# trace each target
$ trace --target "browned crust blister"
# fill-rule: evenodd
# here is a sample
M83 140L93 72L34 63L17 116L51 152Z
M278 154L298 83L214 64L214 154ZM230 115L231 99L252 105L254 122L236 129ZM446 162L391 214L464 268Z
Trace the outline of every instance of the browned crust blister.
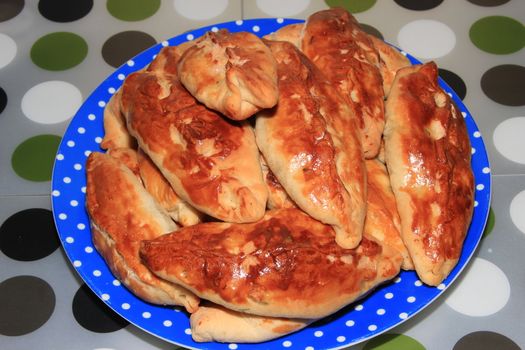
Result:
M211 32L176 47L164 47L147 67L129 75L105 107L103 148L107 154L94 152L88 157L86 201L94 244L118 279L137 296L152 303L184 306L190 314L192 338L198 342L261 342L295 332L365 296L373 288L394 278L401 269L415 269L422 282L437 286L457 263L471 218L473 206L473 178L470 166L470 146L463 119L448 95L437 85L437 67L432 63L413 67L400 51L363 31L352 15L341 8L315 12L304 23L290 24L260 39L249 33Z

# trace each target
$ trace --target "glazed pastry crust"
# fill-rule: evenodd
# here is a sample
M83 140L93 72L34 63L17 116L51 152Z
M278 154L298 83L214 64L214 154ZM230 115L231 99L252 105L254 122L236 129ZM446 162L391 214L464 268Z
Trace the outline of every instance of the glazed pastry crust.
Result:
M146 189L176 222L183 226L190 226L198 223L202 221L202 214L181 199L174 191L169 183L148 156L140 149L137 156L137 165L139 174Z
M402 237L414 263L416 271L423 282L430 285L439 285L457 263L471 219L474 200L474 179L470 164L471 148L464 120L450 97L438 85L438 70L434 62L403 68L398 72L386 104L387 121L385 131L385 157L401 220Z
M94 245L103 257L111 270L117 278L137 296L149 302L157 304L182 305L190 312L195 311L200 299L184 288L165 281L152 274L141 262L139 256L140 242L145 239L153 239L165 233L171 232L177 229L177 225L169 218L145 190L136 175L118 160L106 154L94 152L89 155L86 168L87 176L86 205L90 220Z
M366 160L368 195L367 198L367 212L365 220L364 234L373 237L378 241L393 248L399 252L403 258L402 269L407 270L413 270L414 266L407 249L401 238L401 229L400 220L394 195L391 188L389 176L385 165L378 160Z
M261 342L271 340L299 330L305 327L313 321L302 319L276 318L252 315L231 310L225 308L215 304L208 304L199 307L197 311L190 316L190 323L193 340L197 342L208 342L212 341L232 343L250 343Z
M335 241L335 235L331 227L318 222L298 209L283 209L268 212L262 220L252 224L206 223L180 229L178 232L143 242L140 252L142 260L156 275L189 289L199 296L233 310L262 316L315 319L329 315L352 302L379 284L394 277L399 271L402 259L398 252L369 238L364 237L358 248L351 250L341 248Z
M234 120L242 120L246 119L261 109L273 107L278 101L277 79L275 62L268 47L255 35L247 32L231 33L226 30L221 30L217 32L208 32L200 38L196 40L194 45L187 49L178 64L178 74L181 82L194 97L209 108L217 111Z
M264 214L267 197L267 190L263 180L259 160L259 153L252 128L247 124L227 120L217 113L210 110L198 102L180 83L176 74L176 64L179 57L178 48L165 47L157 56L147 71L131 74L126 80L122 88L122 108L131 134L137 138L140 147L151 159L169 182L177 195L196 209L220 220L235 222L251 222L260 219Z
M333 9L316 12L307 19L301 40L301 49L342 94L354 108L359 120L359 125L362 135L362 146L365 158L372 159L378 154L384 125L384 96L381 75L378 68L379 64L379 56L367 34L361 30L357 21L351 14L340 8Z
M409 59L398 50L380 39L372 35L368 35L369 38L379 55L380 60L379 65L379 70L382 77L384 96L387 97L390 91L393 81L398 70L411 65Z
M280 100L276 108L260 112L257 116L255 130L257 143L270 169L295 204L314 218L322 222L333 226L337 235L336 240L343 248L355 248L361 239L366 207L366 172L355 117L348 105L315 66L296 48L288 42L268 42L278 64Z

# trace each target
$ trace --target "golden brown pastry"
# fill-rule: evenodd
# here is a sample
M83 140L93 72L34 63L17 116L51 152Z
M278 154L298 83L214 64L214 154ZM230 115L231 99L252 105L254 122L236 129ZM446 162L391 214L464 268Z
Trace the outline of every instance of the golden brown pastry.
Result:
M121 163L131 170L136 177L141 181L140 175L139 166L138 154L136 150L131 148L110 148L107 152L107 154L116 159Z
M181 82L195 98L208 107L221 113L234 120L242 120L246 119L261 109L273 107L277 103L278 95L275 62L270 51L258 37L253 34L246 32L231 33L224 29L217 32L208 32L200 38L195 40L195 44L186 50L178 64L178 74Z
M190 312L195 311L200 299L184 288L160 279L151 273L141 262L139 256L140 242L145 239L153 239L163 234L176 230L177 226L147 192L134 174L124 165L115 158L103 153L94 152L89 155L86 168L87 174L86 204L91 224L93 243L104 259L115 276L138 297L149 302L157 304L182 305Z
M269 168L265 160L263 155L260 155L261 167L262 171L268 190L268 197L267 208L270 209L295 208L296 206L292 199L288 195L273 173Z
M391 188L389 176L385 165L378 160L366 160L367 176L367 194L367 212L365 220L364 234L374 238L378 241L393 248L399 252L403 258L402 269L407 270L413 270L414 266L407 249L402 240L400 233L401 229L399 216L394 195Z
M127 129L125 120L121 113L120 104L121 90L118 90L110 99L104 110L103 122L105 134L100 145L102 149L121 148L136 148L136 142L130 134Z
M409 59L398 50L380 39L372 35L368 35L369 38L379 55L380 60L379 65L379 70L382 76L384 96L387 97L391 88L392 83L398 70L411 65Z
M299 330L305 327L313 321L305 319L276 318L252 315L231 310L215 304L208 304L199 307L195 313L191 314L190 318L191 332L193 340L197 342L207 342L212 341L234 343L250 343L261 342L271 340Z
M398 252L365 236L357 249L342 249L335 241L335 235L332 228L317 221L297 209L283 209L268 212L260 222L245 224L237 224L217 222L200 224L183 228L175 233L164 235L156 239L143 241L140 252L143 262L158 276L187 288L202 298L236 311L264 316L315 319L329 315L352 302L379 284L394 277L398 274L402 259Z
M464 120L449 96L439 87L437 66L432 62L425 64L404 68L398 71L386 104L385 151L385 158L401 221L402 237L414 262L415 268L421 280L430 285L438 285L449 273L458 261L473 211L474 181L470 165L471 149Z
M122 87L122 110L127 120L127 124L131 134L137 138L140 147L151 159L169 182L177 195L193 207L217 219L234 222L249 222L259 220L264 214L267 197L267 192L259 162L259 153L252 128L247 124L227 120L217 113L210 110L198 102L180 83L176 74L176 63L179 56L176 48L165 47L146 71L129 75Z
M141 150L138 151L138 167L140 176L146 189L176 222L183 226L188 226L196 224L202 221L202 214L193 208L176 195L176 194L169 183L148 156Z
M276 59L278 68L280 98L276 108L258 113L255 128L257 143L270 169L296 205L317 220L333 226L336 232L336 240L343 248L355 248L361 239L366 207L366 174L356 120L348 104L319 71L298 49L288 42L267 41Z
M345 96L355 109L359 120L359 125L362 135L362 142L365 158L370 159L376 157L379 150L381 137L384 125L384 96L381 75L378 68L379 62L379 57L367 34L361 30L357 21L349 12L340 8L336 8L317 12L308 17L301 41L301 49L328 78L337 89Z
M300 49L301 47L301 42L302 32L304 28L304 23L293 23L295 24L290 24L282 27L275 32L264 36L264 39L275 41L286 41L291 43L295 46Z

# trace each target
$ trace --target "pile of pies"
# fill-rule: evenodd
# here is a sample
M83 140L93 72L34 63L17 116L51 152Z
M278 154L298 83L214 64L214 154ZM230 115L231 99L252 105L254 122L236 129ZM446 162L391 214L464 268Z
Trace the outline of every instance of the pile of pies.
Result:
M105 108L103 152L92 152L88 159L86 201L94 244L116 277L138 297L150 303L182 306L189 312L194 341L260 342L291 333L335 312L398 275L400 269L415 270L422 282L434 286L442 282L458 261L472 216L474 180L470 164L471 150L464 120L448 94L439 87L436 63L413 65L397 50L363 31L353 16L340 8L313 13L304 24L291 24L261 39L251 33L209 32L196 40L173 47L164 47L147 67L128 76Z

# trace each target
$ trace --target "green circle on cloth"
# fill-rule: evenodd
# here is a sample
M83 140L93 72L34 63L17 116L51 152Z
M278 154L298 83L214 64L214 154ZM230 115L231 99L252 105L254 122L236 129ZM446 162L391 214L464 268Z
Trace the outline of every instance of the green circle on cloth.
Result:
M82 62L87 55L88 50L88 46L85 40L81 37L73 33L67 32L55 32L44 36L38 39L33 45L30 52L31 59L36 65L44 69L52 71L57 71L66 70L75 66Z
M13 153L11 160L13 170L21 177L27 180L38 182L51 181L52 170L56 153L61 140L60 136L52 135L37 135L26 140L19 144Z
M480 49L487 52L495 54L510 54L518 51L525 46L525 28L522 23L512 18L504 16L490 16L479 19L471 26L469 34L472 42Z
M330 7L341 7L347 10L352 13L356 13L363 12L369 9L375 5L376 0L325 0L325 3Z
M396 350L400 349L407 350L425 350L425 347L416 340L408 336L401 334L383 334L374 338L365 344L362 350Z
M492 208L490 208L489 213L489 214L484 232L482 238L484 238L488 236L492 231L494 227L495 223L495 215Z
M121 20L126 21L139 21L147 18L151 16L157 12L160 7L160 0L107 0L107 8L111 15Z

